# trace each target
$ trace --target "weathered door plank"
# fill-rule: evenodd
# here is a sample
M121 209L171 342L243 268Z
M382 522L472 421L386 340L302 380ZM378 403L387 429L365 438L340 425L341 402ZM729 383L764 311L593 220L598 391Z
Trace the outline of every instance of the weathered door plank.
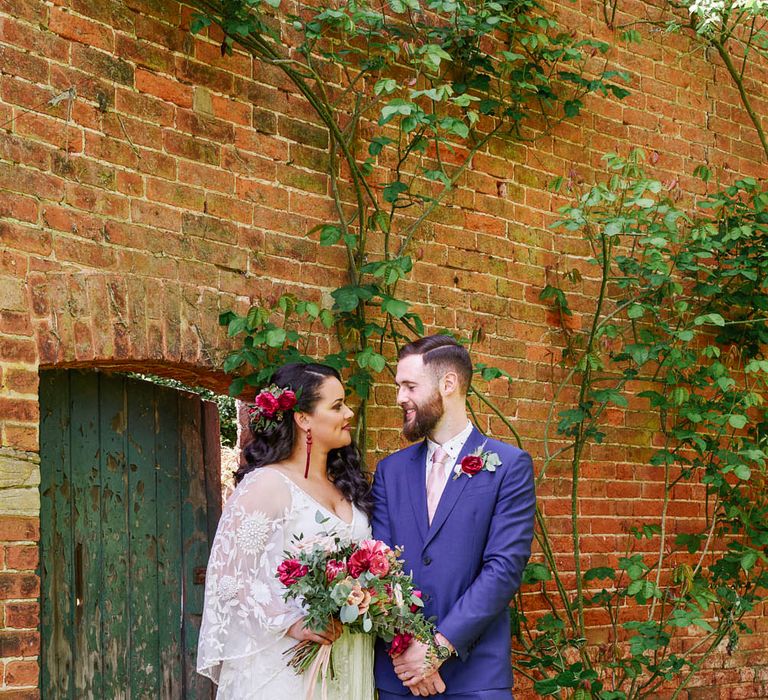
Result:
M128 650L130 646L128 598L129 570L129 498L127 460L127 394L123 376L101 374L100 379L100 422L101 444L100 460L102 477L102 545L103 556L102 603L103 697L115 700L127 700L129 687L128 672Z
M99 460L99 395L98 376L94 373L70 373L70 458L71 466L74 540L75 650L74 684L76 697L102 697L101 644L101 573L102 567L101 528L101 480Z
M130 565L129 608L131 616L130 631L130 685L132 698L154 698L158 696L159 650L158 635L157 528L156 472L154 454L156 424L155 387L149 383L141 382L129 388L128 415L128 458Z
M158 547L158 601L160 668L160 700L173 700L183 697L181 632L182 616L182 563L181 494L179 451L179 396L177 392L160 391L157 395L156 435L157 491L158 506L157 519Z
M73 678L74 626L74 609L71 585L73 578L72 554L73 548L73 533L71 515L70 441L69 384L66 372L48 372L42 374L39 389L41 410L41 463L45 468L41 469L41 565L41 624L48 638L42 654L42 691L44 696L65 700L74 698Z
M199 402L181 394L179 403L180 409L179 413L181 433L181 478L188 485L182 504L182 524L184 564L183 568L184 614L183 635L185 659L185 699L194 700L210 697L210 685L194 671L199 629L203 606L204 584L195 573L205 569L209 550L207 514L207 500L204 469L204 445L202 435L202 412Z

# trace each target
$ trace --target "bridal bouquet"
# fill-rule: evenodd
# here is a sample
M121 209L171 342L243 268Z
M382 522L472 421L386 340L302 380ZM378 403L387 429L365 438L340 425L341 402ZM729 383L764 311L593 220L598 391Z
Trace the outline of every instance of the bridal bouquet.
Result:
M413 585L412 577L404 572L399 548L392 549L379 540L348 541L333 535L297 539L277 570L277 576L286 588L285 600L297 599L306 611L306 626L318 632L326 629L333 618L338 619L351 632L373 634L391 643L390 653L395 655L405 650L413 639L428 640L433 636L433 625L423 617L421 594ZM320 672L324 677L330 663L330 646L304 640L289 650L289 663L299 674L309 670L315 679Z

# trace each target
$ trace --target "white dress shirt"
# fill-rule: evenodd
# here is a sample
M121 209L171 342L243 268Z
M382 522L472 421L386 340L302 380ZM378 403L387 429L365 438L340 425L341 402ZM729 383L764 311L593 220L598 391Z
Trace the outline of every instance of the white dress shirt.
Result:
M438 446L442 448L449 456L444 465L445 472L444 477L446 481L451 473L462 450L473 429L473 424L468 421L466 427L459 433L443 444L439 445L428 437L427 440L427 452L425 466L425 480L426 480L432 467L432 457Z

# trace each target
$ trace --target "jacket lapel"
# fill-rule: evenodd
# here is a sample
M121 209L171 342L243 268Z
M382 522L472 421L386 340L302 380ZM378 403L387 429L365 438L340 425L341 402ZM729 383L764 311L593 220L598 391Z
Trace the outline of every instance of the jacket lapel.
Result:
M451 474L443 492L431 524L424 540L424 547L426 547L436 534L455 506L462 492L469 481L469 477L461 476L455 480ZM467 455L481 445L486 437L474 426L472 431L466 441L455 464L457 464ZM426 524L426 486L422 478L423 504Z
M428 528L428 520L426 502L426 464L427 444L425 439L416 451L415 449L410 463L404 473L416 523L423 542Z

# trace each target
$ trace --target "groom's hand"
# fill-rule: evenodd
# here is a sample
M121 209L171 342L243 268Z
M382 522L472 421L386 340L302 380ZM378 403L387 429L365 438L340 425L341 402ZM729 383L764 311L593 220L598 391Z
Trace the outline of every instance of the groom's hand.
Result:
M415 684L410 686L410 690L414 696L429 696L445 692L446 686L438 671L434 671L431 675L425 676L422 680Z
M406 686L410 687L424 677L425 673L431 673L437 669L432 668L428 668L428 646L420 641L413 641L404 652L393 659L393 663L395 672L398 677Z

